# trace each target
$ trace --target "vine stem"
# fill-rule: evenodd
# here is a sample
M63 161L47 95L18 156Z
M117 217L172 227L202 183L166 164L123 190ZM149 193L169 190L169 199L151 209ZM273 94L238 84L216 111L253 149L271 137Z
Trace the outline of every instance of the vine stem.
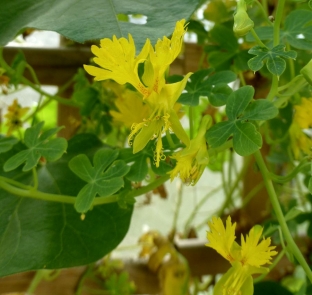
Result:
M32 187L27 186L4 177L0 177L0 188L1 188L12 194L20 197L24 197L42 200L45 201L50 201L71 204L75 204L76 197L72 196L53 194L42 192L37 190ZM127 194L128 197L136 197L146 193L156 188L168 180L169 180L170 176L168 174L157 179L153 182L147 185L136 190L133 190ZM96 197L93 202L93 206L106 204L116 202L118 201L118 194L104 197ZM19 189L16 185L21 187Z
M258 166L262 174L263 180L269 196L273 209L275 213L283 234L284 238L287 243L287 247L293 254L299 263L301 265L310 281L312 283L312 272L310 268L298 247L294 241L292 237L288 227L285 219L278 199L272 182L270 178L270 173L267 168L263 158L260 151L256 151L254 155Z
M278 3L275 18L273 30L273 47L277 46L279 44L280 26L283 14L284 4L285 6L285 0L278 0Z

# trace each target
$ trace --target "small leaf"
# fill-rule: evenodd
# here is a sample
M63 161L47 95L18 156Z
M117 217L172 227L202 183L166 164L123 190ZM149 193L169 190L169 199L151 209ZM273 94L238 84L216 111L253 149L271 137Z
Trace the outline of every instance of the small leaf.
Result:
M24 140L25 144L28 148L28 149L21 151L7 160L3 167L4 171L9 171L13 170L22 164L25 163L25 164L22 170L25 172L30 170L38 164L40 157L44 157L48 161L54 161L60 158L66 150L67 146L67 141L63 138L56 138L49 140L47 139L57 133L61 128L54 128L45 132L40 136L39 135L44 123L45 122L40 122L34 126L29 128L25 131Z
M9 151L19 140L17 138L11 137L4 137L0 139L0 153L3 153Z
M122 177L128 173L129 168L124 161L120 160L115 161L118 156L118 151L110 149L103 149L96 152L93 159L94 166L92 166L87 156L83 154L77 156L71 159L69 163L69 168L79 177L88 183L80 191L75 202L75 209L81 213L87 212L91 208L94 198L98 195L102 197L109 196L118 191L124 184Z
M285 52L285 45L279 45L271 49L265 48L267 47L256 46L252 48L248 51L251 55L252 54L257 56L252 58L248 61L248 65L251 70L256 71L260 70L263 66L265 61L267 61L267 67L270 72L275 75L279 77L284 71L286 67L286 63L281 57L285 58L289 58L296 59L297 53L292 50Z
M235 125L236 128L235 128L233 136L233 145L234 149L238 154L242 156L246 156L251 154L257 151L262 145L262 139L261 134L257 131L255 126L251 123L247 122L237 121Z

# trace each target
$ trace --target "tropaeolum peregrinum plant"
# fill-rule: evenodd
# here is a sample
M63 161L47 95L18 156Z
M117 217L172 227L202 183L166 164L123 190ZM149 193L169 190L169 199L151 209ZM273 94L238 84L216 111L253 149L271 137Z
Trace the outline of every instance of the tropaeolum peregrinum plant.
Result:
M288 246L277 257L269 238L262 238L262 226L254 225L246 237L242 236L240 246L235 241L235 225L228 218L225 227L218 217L209 222L208 245L230 261L231 267L214 287L214 294L235 294L248 295L253 293L253 274L267 274L270 268L265 265L281 258L284 252L293 254L311 282L312 273L291 235L277 196L273 182L287 184L301 171L305 176L306 189L311 191L311 150L312 140L308 130L312 128L311 80L312 66L310 53L311 37L311 12L308 6L288 13L283 24L284 1L277 1L274 23L268 21L267 8L263 7L255 19L248 14L255 2L239 0L233 19L233 3L210 1L207 5L208 17L216 7L222 7L220 20L209 31L201 24L201 41L204 46L198 71L186 72L184 76L169 77L169 67L183 50L183 41L188 28L188 18L197 1L171 1L178 19L174 19L165 8L162 12L163 18L159 19L159 10L153 14L154 4L145 3L147 22L145 26L121 21L142 12L142 1L112 1L117 10L105 9L113 14L115 23L108 26L98 24L113 19L102 15L96 8L105 6L101 0L99 5L84 4L88 9L83 13L76 13L81 4L75 5L74 11L66 9L71 5L58 2L48 11L43 2L33 10L14 14L22 6L15 3L6 4L9 17L4 19L2 27L8 28L4 35L0 31L0 42L5 42L26 24L41 28L43 24L74 39L83 41L101 36L102 40L91 48L94 64L84 66L86 73L81 69L75 80L74 93L71 99L62 98L62 91L71 85L71 81L54 96L40 88L35 72L21 54L9 65L0 54L0 90L7 93L11 85L25 84L39 92L43 99L34 110L23 107L16 99L4 117L7 137L0 138L0 163L3 168L0 177L0 242L0 276L22 271L48 268L55 269L91 263L116 248L127 232L130 223L135 197L153 191L170 179L180 178L185 184L194 185L204 179L207 166L219 157L229 161L228 183L223 183L226 201L221 211L231 209L233 193L241 194L241 181L248 161L242 161L244 166L240 172L235 170L233 151L242 156L253 155L268 193L281 236ZM68 118L79 133L67 141L57 136L61 128L46 129L42 123L36 124L40 112L52 100L79 108L82 120ZM276 152L284 152L280 158L271 154L267 159L273 167L276 162L285 175L276 175L269 171L260 152L264 139ZM265 83L268 89L262 92L263 99L254 99L257 86L265 78L270 81ZM56 11L66 11L66 18L55 24ZM85 30L82 35L77 28L77 15L86 16L78 20ZM34 0L24 0L25 7L33 7ZM268 27L258 30L258 23L266 23ZM24 72L31 72L32 80L24 77ZM231 182L233 173L237 175L237 181ZM300 203L305 204L302 192ZM97 82L90 82L88 74ZM212 67L206 67L206 59ZM32 18L23 18L28 13ZM29 124L24 133L23 126ZM196 21L192 20L194 30ZM275 132L279 127L282 132Z

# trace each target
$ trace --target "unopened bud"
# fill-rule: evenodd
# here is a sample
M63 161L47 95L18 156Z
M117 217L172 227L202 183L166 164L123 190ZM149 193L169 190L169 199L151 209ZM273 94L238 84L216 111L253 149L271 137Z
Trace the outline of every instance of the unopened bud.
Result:
M241 37L245 35L254 27L254 23L249 17L246 11L246 5L244 1L245 0L240 0L237 4L237 10L235 15L234 16L234 23L233 30L235 34L239 37Z
M300 72L310 85L312 85L312 59L311 59L308 64L303 67Z

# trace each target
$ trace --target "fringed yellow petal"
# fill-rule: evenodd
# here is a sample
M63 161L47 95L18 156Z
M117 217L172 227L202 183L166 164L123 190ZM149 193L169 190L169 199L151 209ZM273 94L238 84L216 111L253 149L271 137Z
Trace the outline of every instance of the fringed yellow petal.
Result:
M242 263L257 267L259 267L262 265L271 263L272 256L276 255L277 253L276 251L272 251L276 246L270 246L271 242L271 238L263 239L259 244L259 240L261 236L263 228L257 224L250 230L249 235L246 235L246 242L243 235L241 239L242 259Z
M207 232L207 238L209 242L205 245L214 249L221 255L226 259L233 263L234 259L231 254L231 250L233 243L235 239L235 231L236 223L232 224L231 222L231 218L229 215L226 222L226 226L225 228L222 221L220 218L214 217L212 219L208 224L210 228L210 232Z

